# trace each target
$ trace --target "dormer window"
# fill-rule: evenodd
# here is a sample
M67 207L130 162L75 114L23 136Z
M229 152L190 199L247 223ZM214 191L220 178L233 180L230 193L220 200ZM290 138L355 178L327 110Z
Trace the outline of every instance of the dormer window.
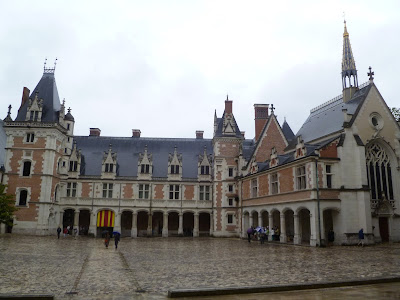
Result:
M150 165L148 164L142 164L141 167L141 174L149 174L150 172Z
M30 121L37 121L38 119L39 112L37 111L30 111Z
M173 174L179 174L179 165L171 165L170 168L170 173Z
M106 163L105 166L105 172L108 173L113 173L114 171L114 164L110 163Z
M26 142L29 143L33 143L34 141L34 133L27 133L26 138Z
M201 175L207 175L211 174L209 172L210 167L208 166L201 166Z
M77 170L78 162L76 161L70 161L69 164L69 171L72 172L76 172Z

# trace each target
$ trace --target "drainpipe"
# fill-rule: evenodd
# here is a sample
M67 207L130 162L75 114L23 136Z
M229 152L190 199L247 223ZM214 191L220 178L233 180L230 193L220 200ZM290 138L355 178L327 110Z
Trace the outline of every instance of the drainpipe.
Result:
M320 207L320 203L319 190L319 186L318 169L318 157L315 158L316 174L316 184L317 200L318 218L319 237L319 246L321 247L325 247L325 245L322 245L321 230L321 224Z

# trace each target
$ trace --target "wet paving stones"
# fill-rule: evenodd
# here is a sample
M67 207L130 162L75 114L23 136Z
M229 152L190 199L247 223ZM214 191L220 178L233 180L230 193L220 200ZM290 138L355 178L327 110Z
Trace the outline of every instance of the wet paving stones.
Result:
M117 251L111 243L107 250L101 239L80 237L75 240L69 237L58 240L54 237L30 237L6 234L0 236L0 294L54 294L57 299L155 299L164 299L170 289L211 288L239 287L340 281L400 276L400 244L390 244L365 247L339 247L319 248L266 243L262 246L258 243L237 239L195 238L122 238Z

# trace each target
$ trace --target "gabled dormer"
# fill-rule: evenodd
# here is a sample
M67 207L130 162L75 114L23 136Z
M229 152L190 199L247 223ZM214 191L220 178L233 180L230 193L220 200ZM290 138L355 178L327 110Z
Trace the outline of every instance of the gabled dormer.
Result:
M198 158L198 180L201 181L209 181L211 180L212 168L211 169L212 163L212 155L207 155L206 145L205 147L204 145L204 150L202 155L200 154Z
M28 104L27 109L25 121L37 122L41 122L43 105L43 99L39 99L37 91L33 100L31 98L28 100Z
M295 150L294 157L296 159L301 158L305 156L306 156L307 152L304 142L301 135L297 137L296 152Z
M74 178L78 178L79 174L80 174L81 158L81 154L80 150L77 150L76 143L74 143L71 154L69 158L68 165L68 176Z
M139 153L138 165L138 169L137 173L138 179L144 179L151 180L153 171L153 163L152 154L148 153L147 145L146 144L144 151L144 153Z
M279 160L278 153L275 147L274 146L271 150L270 161L270 168L277 166L279 164Z
M168 178L172 180L181 180L182 176L182 155L177 153L177 147L175 146L173 154L169 154L168 165Z
M102 178L115 179L117 172L117 154L112 152L112 146L110 143L108 151L105 152L103 156L102 165Z

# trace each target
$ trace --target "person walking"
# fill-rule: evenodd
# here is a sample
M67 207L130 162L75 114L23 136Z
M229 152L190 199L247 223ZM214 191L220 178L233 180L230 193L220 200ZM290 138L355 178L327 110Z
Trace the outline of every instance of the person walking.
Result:
M362 227L358 233L359 240L358 247L361 243L362 248L364 245L364 234L363 229Z
M119 241L120 241L120 235L119 234L115 234L114 236L115 246L116 251L117 250Z
M104 240L105 244L105 246L108 250L109 240L110 242L110 235L108 231L105 235L105 242Z
M251 236L253 235L254 231L254 229L252 225L247 231L248 239L249 244L251 241Z
M66 237L68 233L68 229L65 227L63 231L64 239Z
M61 230L60 226L58 226L57 231L58 240L60 238L60 234L62 230Z

